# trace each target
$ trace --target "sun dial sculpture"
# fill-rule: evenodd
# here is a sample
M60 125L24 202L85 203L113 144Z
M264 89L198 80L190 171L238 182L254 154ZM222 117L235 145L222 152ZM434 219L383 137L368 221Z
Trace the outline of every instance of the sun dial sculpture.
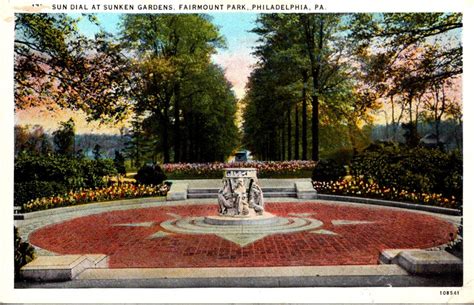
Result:
M321 228L324 223L314 217L317 212L310 212L292 213L285 216L277 216L265 211L263 192L258 182L256 168L226 168L223 175L222 186L217 195L217 209L213 215L183 217L177 214L167 213L174 218L161 222L160 226L164 228L148 238L161 238L174 233L181 234L213 234L232 242L242 247L249 245L270 235L301 232L307 231L314 234L333 235L337 237L338 233ZM333 226L371 223L366 221L342 220L332 220Z
M221 188L218 192L218 215L208 216L204 218L204 222L208 224L221 225L247 225L267 224L277 222L278 218L274 215L265 211L263 193L261 187L259 186L255 168L226 168L224 172L223 184Z

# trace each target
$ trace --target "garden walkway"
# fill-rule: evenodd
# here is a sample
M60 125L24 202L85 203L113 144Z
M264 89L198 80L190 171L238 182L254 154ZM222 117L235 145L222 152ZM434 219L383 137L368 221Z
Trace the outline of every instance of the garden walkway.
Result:
M108 275L92 270L83 274L84 280L91 281L95 278L120 277L120 270L128 270L136 275L136 268L147 268L170 271L191 268L201 269L230 268L253 268L258 273L259 268L304 268L341 267L360 266L360 270L373 270L368 273L404 276L408 274L397 266L384 267L378 266L380 253L388 249L427 249L442 246L454 238L459 217L413 210L353 203L291 198L268 198L265 210L278 216L280 221L274 224L261 227L233 229L215 227L202 223L202 216L217 214L216 199L191 199L180 201L165 201L161 198L148 198L92 204L30 213L23 220L16 223L23 238L38 248L39 255L104 254L108 256ZM162 286L171 285L160 282ZM187 285L182 283L175 286Z

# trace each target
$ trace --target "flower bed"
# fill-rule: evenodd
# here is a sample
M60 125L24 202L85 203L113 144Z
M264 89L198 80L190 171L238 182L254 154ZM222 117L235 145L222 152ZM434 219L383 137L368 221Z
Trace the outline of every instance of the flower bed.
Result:
M319 181L313 181L313 186L319 193L324 194L342 195L389 200L404 201L413 203L444 207L449 208L458 208L459 204L455 197L448 198L444 197L440 194L431 194L411 192L395 188L385 187L379 185L375 182L366 180L362 178L352 178L338 181L331 181L327 182Z
M201 178L222 178L224 168L237 168L241 167L248 168L257 168L257 173L259 178L286 178L307 177L311 177L312 171L316 164L316 162L312 161L292 160L294 161L265 161L218 163L177 163L163 164L162 169L168 177L168 179Z
M102 188L86 189L75 192L72 191L66 194L49 197L38 198L30 201L23 205L23 212L29 212L61 207L83 204L102 201L126 199L157 196L165 196L169 189L169 186L165 184L155 186L153 185L137 185L129 183L124 183Z

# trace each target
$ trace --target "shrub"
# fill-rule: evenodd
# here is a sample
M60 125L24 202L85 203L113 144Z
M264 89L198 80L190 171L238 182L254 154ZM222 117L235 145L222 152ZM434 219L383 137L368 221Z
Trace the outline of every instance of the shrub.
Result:
M47 197L59 194L65 193L68 191L67 187L63 184L57 182L51 181L26 181L28 182L14 183L14 204L19 206L33 199L43 197Z
M353 149L345 148L341 148L328 154L328 157L322 159L328 159L333 160L340 164L345 165L349 165L352 159L353 159L354 151Z
M379 144L372 145L362 153L355 157L352 163L353 174L374 180L382 186L398 188L409 192L424 193L441 194L446 197L454 196L459 202L462 198L462 157L458 152L446 153L440 150L416 147L417 148L410 148L393 144Z
M103 178L106 176L110 176L116 174L116 169L114 165L113 160L107 159L101 159L97 160L84 160L81 162L82 172L82 183L81 188L91 188L102 187L106 185L106 182Z
M103 176L112 175L116 173L112 160L100 159L102 160L92 160L76 158L70 158L58 155L46 156L32 156L22 155L15 160L15 182L38 181L54 181L62 183L72 189L84 187L94 187L101 183L99 181Z
M18 229L14 226L14 276L16 280L20 279L20 269L25 265L34 259L34 248L30 244L26 242L22 242L22 240L18 233Z
M79 161L73 158L69 158L62 156L38 156L22 155L15 159L15 177L14 175L15 182L38 181L51 181L64 182L66 181L70 184L81 183L71 178L80 176L81 167L79 165Z
M338 180L346 175L346 169L341 163L331 159L325 160L320 160L317 164L313 171L312 176L312 181L334 181Z
M77 190L81 188L92 188L105 186L104 176L113 175L116 171L112 160L91 160L54 155L52 156L37 156L21 155L15 161L15 170L14 174L15 188L15 205L20 205L34 198L45 197L67 192L70 190Z
M140 168L136 175L135 176L136 181L141 184L150 185L158 185L162 183L166 178L166 176L161 168L158 164L154 165L146 165Z
M117 150L115 150L115 156L113 161L116 169L117 173L121 175L125 175L126 173L125 163L125 159L123 155Z

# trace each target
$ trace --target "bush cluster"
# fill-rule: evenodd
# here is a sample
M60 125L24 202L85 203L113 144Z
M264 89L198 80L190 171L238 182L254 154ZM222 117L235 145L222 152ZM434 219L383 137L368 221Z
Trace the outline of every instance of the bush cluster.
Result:
M320 160L317 164L313 171L312 176L312 181L334 181L338 180L346 175L347 173L343 163L337 161L332 159L327 159L325 160Z
M164 180L166 180L167 176L166 176L161 168L158 164L154 165L146 165L140 168L134 178L139 184L152 185L158 185L162 184Z
M35 198L51 196L71 190L77 190L83 188L93 188L105 186L106 182L104 176L117 174L113 161L104 159L96 160L91 160L80 158L74 158L56 155L46 156L39 156L21 155L16 158L14 172L15 194L15 205L21 205Z
M455 152L447 153L437 149L431 149L418 147L414 148L410 148L393 144L374 144L360 154L355 157L352 163L352 174L356 176L362 176L368 179L372 179L380 185L385 187L401 189L411 192L433 194L441 194L445 197L449 198L454 197L458 202L462 201L462 154Z
M34 259L34 249L28 242L23 242L20 236L16 227L14 227L14 274L15 280L20 280L20 269L25 265Z

